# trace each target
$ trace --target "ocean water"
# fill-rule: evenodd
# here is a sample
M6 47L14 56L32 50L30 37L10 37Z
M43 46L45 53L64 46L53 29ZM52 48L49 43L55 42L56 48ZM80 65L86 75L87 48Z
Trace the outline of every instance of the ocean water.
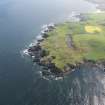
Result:
M69 75L65 76L65 78L61 80L47 80L42 78L40 74L40 72L41 68L37 65L33 65L31 59L28 57L23 56L22 52L35 38L41 30L41 26L44 24L47 24L51 22L60 22L66 19L73 11L78 13L89 12L95 11L95 5L87 2L83 0L0 0L0 105L105 105L104 100L105 96L104 89L104 72L101 70L92 70L91 67L82 67L81 70L78 70ZM96 104L95 102L99 103L101 104Z

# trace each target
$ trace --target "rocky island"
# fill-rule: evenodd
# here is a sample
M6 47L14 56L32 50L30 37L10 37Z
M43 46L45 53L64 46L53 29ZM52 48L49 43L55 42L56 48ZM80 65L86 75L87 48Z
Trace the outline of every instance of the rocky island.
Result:
M57 76L62 76L73 71L77 68L78 68L82 65L86 64L90 64L94 66L96 66L103 69L104 71L105 63L105 17L105 13L103 12L100 13L93 13L81 14L74 16L78 18L80 20L78 21L68 21L63 23L55 24L51 24L44 26L40 36L37 37L37 42L36 44L29 47L28 49L28 53L32 58L33 62L34 62L43 67L42 75L48 75L53 74Z

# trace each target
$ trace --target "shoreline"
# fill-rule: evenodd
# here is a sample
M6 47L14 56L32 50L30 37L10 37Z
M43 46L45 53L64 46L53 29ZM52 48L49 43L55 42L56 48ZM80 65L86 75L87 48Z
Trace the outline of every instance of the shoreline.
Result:
M40 46L40 43L49 36L46 34L50 31L51 31L55 28L55 24L52 23L48 25L45 25L42 27L43 31L42 29L41 34L36 37L36 43L35 43L28 48L27 50L27 54L30 56L31 56L33 63L35 63L42 67L43 68L42 75L45 75L43 76L48 75L46 76L51 75L52 75L52 74L56 76L57 77L62 77L63 75L63 74L62 70L61 70L55 66L55 64L51 62L51 59L54 59L54 57L48 59L47 63L44 61L43 56L44 58L47 54L48 56L48 52Z
M54 56L47 58L49 59L44 59L44 57L45 57L50 53L47 50L43 49L41 45L39 44L45 39L49 36L48 35L47 33L54 30L56 27L56 25L54 24L50 24L43 27L43 30L42 30L40 35L36 37L36 41L35 43L30 45L28 49L23 52L27 54L25 55L27 55L31 56L33 63L35 63L42 67L43 68L42 73L43 76L48 76L52 75L56 77L63 77L63 76L68 74L76 70L77 69L78 69L82 66L80 65L90 64L88 65L93 65L93 67L97 67L104 70L102 71L105 71L105 60L99 61L96 62L92 60L88 60L84 59L84 60L80 62L75 64L76 65L70 64L66 64L63 70L62 70L57 67L56 66L52 61L52 59L56 59L55 58Z
M70 65L71 67L70 66L68 71L68 69L63 71L63 70L60 69L55 66L55 64L50 61L48 64L44 64L41 58L41 54L44 56L43 54L46 52L42 53L42 52L46 50L44 49L40 46L40 44L41 42L48 37L47 33L54 30L58 24L56 23L57 24L53 23L49 23L51 24L46 24L41 27L42 30L41 30L40 34L36 36L36 40L34 40L34 42L30 44L28 48L23 51L24 54L31 57L33 63L35 63L43 68L43 71L41 71L43 76L48 76L52 75L58 78L58 77L62 77L66 74L68 74L76 70L73 69L75 69L74 65ZM79 19L80 14L73 12L71 14L71 20L75 22L80 21L80 17Z

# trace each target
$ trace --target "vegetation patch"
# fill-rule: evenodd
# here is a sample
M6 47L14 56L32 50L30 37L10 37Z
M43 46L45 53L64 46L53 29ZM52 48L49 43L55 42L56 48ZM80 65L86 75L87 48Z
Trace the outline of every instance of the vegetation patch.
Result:
M29 49L30 55L33 56L34 56L34 61L41 65L43 65L46 67L47 67L49 73L49 68L51 69L50 71L55 73L55 69L57 74L58 72L56 71L64 72L72 70L76 67L78 67L78 65L83 64L87 61L98 62L102 60L105 60L105 17L105 13L93 13L91 14L83 14L82 18L83 18L83 15L86 19L87 20L81 19L81 21L77 22L66 22L59 24L58 24L54 27L50 27L50 29L44 31L48 31L43 34L44 38L45 39L41 39L37 45Z
M79 62L83 62L83 60L84 58L94 60L98 60L104 58L105 58L105 31L102 30L105 29L105 25L101 24L103 22L104 24L104 20L103 18L105 14L103 13L97 14L93 13L95 14L87 14L85 15L89 18L88 19L87 21L73 22L66 22L62 24L57 25L55 29L53 31L49 32L48 33L49 37L44 40L41 44L42 47L50 52L49 56L56 56L56 59L55 59L51 62L55 63L58 68L63 69L65 65L69 63L70 64L74 64L74 65ZM72 43L73 47L69 47L69 43L70 44ZM86 25L88 24L93 24L91 25ZM71 40L67 38L72 38ZM72 42L71 41L72 39Z
M97 32L95 33L100 32L102 31L100 27L96 26L90 26L89 25L85 26L85 28L86 32L90 33L94 33Z

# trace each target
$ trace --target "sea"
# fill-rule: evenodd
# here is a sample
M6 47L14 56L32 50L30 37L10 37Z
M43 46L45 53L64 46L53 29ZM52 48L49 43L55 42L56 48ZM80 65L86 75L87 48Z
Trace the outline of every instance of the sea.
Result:
M44 24L55 23L63 22L64 21L70 17L72 13L82 13L95 12L96 10L96 5L91 3L84 0L0 0L0 105L105 105L105 75L104 71L96 68L92 68L88 66L84 66L77 70L67 75L62 79L56 79L50 80L46 79L41 76L41 67L37 65L32 63L32 61L29 56L24 55L23 53L24 49L28 48L31 43L35 40L36 36L40 33L41 29L41 28Z

